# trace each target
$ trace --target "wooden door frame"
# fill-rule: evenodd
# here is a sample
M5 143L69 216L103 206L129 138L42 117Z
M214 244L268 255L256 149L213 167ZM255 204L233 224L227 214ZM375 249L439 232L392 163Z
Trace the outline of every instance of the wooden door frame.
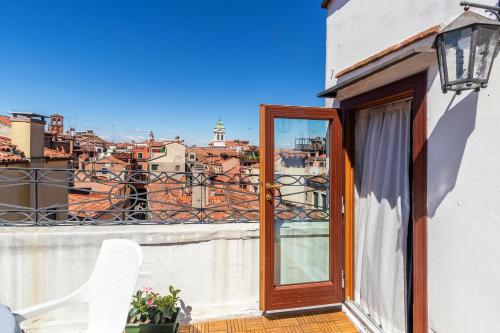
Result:
M344 300L354 299L354 171L354 112L379 105L393 102L406 98L413 98L411 123L412 135L412 179L411 186L413 234L413 264L412 268L413 302L413 333L428 333L427 260L427 123L427 72L422 72L415 75L348 99L340 102L345 130L344 151L344 188L345 194L344 261L345 279Z
M342 302L341 272L342 268L342 197L343 193L342 170L342 124L339 110L328 108L324 108L270 105L260 105L260 234L260 283L259 304L262 311L280 310L332 304ZM304 284L274 287L274 226L270 223L263 222L273 220L273 203L266 200L267 189L265 187L266 180L274 175L274 118L330 120L330 134L329 141L331 157L329 161L330 175L330 265L330 280L326 282L307 283L307 293L304 292Z

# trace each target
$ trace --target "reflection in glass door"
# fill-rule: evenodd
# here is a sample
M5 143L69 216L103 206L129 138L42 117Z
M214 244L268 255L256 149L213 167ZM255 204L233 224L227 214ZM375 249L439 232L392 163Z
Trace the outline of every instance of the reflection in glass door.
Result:
M329 225L329 145L329 120L320 120L276 118L274 122L274 227L274 286L328 281L330 277L329 266L329 238L330 234Z
M262 311L297 308L333 304L338 304L342 298L341 276L342 260L342 181L342 157L342 127L338 110L322 108L269 105L261 105L261 141L260 145L261 159L261 179L260 196L261 218L260 238L261 292L260 302Z

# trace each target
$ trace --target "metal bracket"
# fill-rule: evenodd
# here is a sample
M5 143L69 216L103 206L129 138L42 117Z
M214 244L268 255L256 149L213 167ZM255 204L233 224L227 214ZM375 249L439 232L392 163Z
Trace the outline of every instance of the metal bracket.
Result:
M461 3L460 1L460 5L464 7L464 10L469 10L471 7L485 9L486 11L495 15L497 20L500 21L500 0L497 5L498 6L491 6L482 4L474 3L466 1L462 1Z

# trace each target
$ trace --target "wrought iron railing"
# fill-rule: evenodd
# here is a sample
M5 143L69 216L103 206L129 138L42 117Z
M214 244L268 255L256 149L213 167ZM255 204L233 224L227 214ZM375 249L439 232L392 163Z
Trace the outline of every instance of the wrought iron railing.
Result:
M204 172L162 172L94 170L0 168L0 226L102 225L119 224L162 224L187 223L254 222L259 221L259 175L244 172L219 174ZM296 176L278 175L275 181L283 185L281 191L275 194L275 215L277 219L298 221L315 220L324 220L328 218L328 210L319 197L328 192L326 178L321 176Z

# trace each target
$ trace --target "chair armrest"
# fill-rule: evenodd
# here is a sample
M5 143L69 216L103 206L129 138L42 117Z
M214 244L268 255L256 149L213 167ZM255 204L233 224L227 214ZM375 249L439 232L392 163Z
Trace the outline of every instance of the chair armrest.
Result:
M20 323L24 321L38 316L45 313L65 306L70 304L87 301L86 293L87 289L87 283L71 294L64 297L56 300L50 301L14 311L13 312L15 316L17 322Z
M22 309L14 311L14 315L18 324L24 321L38 316L45 313L56 309L64 306L71 303L71 299L65 298L60 299L39 304Z

